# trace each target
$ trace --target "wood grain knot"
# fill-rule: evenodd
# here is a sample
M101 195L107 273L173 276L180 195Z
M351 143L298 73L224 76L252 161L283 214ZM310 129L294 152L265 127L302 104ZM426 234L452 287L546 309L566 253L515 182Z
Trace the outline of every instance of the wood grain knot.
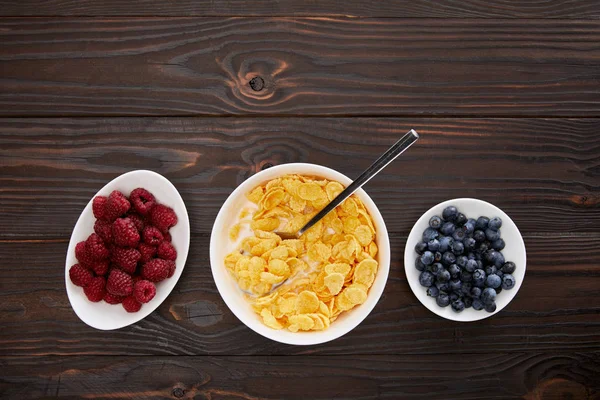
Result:
M252 78L249 82L250 87L255 91L261 91L264 87L265 81L259 76Z
M186 320L200 327L207 327L218 323L222 320L223 316L222 312L216 304L207 300L201 300L199 301L183 304L174 304L170 307L169 311L177 321Z
M181 398L185 395L185 391L183 388L179 387L174 387L172 391L172 395L177 398Z

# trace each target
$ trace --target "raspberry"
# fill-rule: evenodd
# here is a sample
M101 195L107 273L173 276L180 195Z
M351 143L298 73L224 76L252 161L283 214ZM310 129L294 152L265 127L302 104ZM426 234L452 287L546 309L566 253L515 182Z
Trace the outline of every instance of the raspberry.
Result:
M103 300L109 304L118 304L122 303L125 298L124 296L116 296L108 292L106 292L104 296Z
M120 191L114 190L109 196L106 202L105 211L105 218L110 222L112 222L119 217L125 214L131 207L130 203L124 195Z
M134 289L134 295L137 301L141 303L147 303L154 298L156 293L156 289L155 285L151 282L146 280L141 280L135 284Z
M177 216L172 208L166 206L161 204L156 204L150 211L149 215L152 223L155 226L163 232L168 232L169 228L177 224L178 220Z
M112 294L118 296L128 296L132 293L133 289L133 281L130 275L118 269L111 269L106 286L107 291Z
M83 241L77 244L75 250L75 254L77 259L81 265L87 268L91 268L91 267L95 262L88 254L86 248L86 243L87 242Z
M130 313L134 313L139 311L142 305L139 301L138 302L134 296L129 296L123 300L122 305L125 310Z
M143 234L143 238L145 243L149 245L156 246L163 240L163 235L158 228L152 226L148 226L144 229Z
M143 278L152 282L159 282L167 278L174 263L173 261L158 259L153 259L148 262L144 264L141 270L141 275Z
M131 213L127 214L126 218L129 218L136 228L140 234L143 232L145 225L145 219L140 216L141 215Z
M132 191L130 195L130 200L138 214L145 215L151 210L155 203L155 198L150 192L145 189L141 188L137 188Z
M138 251L140 252L141 256L139 261L143 263L150 261L155 256L157 252L157 248L155 247L142 242L138 246Z
M170 233L168 232L167 232L163 234L163 240L169 242L169 243L172 242L172 238Z
M101 237L104 242L108 244L113 242L112 224L106 221L98 219L94 225L94 230L96 234Z
M112 228L113 232L114 242L117 246L126 247L136 247L140 240L140 236L135 226L129 218L118 218L113 224Z
M176 264L177 263L174 262L170 263L170 267L169 272L167 278L171 278L174 274L176 269Z
M94 275L86 268L79 264L74 264L69 271L69 276L74 285L84 287L90 283Z
M103 196L96 196L93 200L92 206L94 217L100 220L107 218L106 217L105 209L107 201L107 197Z
M140 259L141 255L139 251L133 248L128 248L114 247L111 255L111 259L116 265L118 267L128 274L133 274L137 268L137 264Z
M86 241L86 251L89 257L94 260L101 260L106 259L109 255L109 251L105 245L101 237L95 233L92 233Z
M103 276L107 274L109 266L109 264L108 260L103 260L99 261L95 261L91 266L91 268L97 276Z
M170 260L175 261L177 257L177 252L173 245L171 243L163 241L159 245L157 249L157 254L159 259L160 258L166 260Z
M93 302L99 302L104 298L106 291L105 289L106 283L105 279L102 277L94 277L88 285L84 288L84 292L88 299Z

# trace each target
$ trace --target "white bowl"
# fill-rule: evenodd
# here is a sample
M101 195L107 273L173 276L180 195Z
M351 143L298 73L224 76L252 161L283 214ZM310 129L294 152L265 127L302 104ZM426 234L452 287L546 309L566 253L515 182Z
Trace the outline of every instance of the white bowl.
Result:
M406 243L404 259L407 280L413 292L420 302L431 311L440 316L450 320L468 322L487 318L501 311L516 295L525 277L526 263L526 252L523 239L517 227L510 217L496 206L481 200L469 198L460 198L443 202L431 208L421 216L412 229ZM479 216L498 217L502 218L501 236L507 246L502 251L506 261L513 261L516 265L516 269L513 275L516 281L515 287L509 290L503 290L497 295L496 302L497 308L492 314L484 310L477 311L472 308L468 308L459 313L452 310L450 306L440 308L436 303L435 298L427 296L426 288L420 285L419 280L420 271L415 268L415 263L417 255L415 248L416 244L421 240L423 231L428 227L430 218L436 215L441 217L443 209L450 205L454 206L469 218L477 219Z
M65 279L68 298L74 311L83 322L94 328L102 330L109 330L121 328L139 321L154 311L168 296L176 284L182 273L188 254L190 238L189 219L185 205L179 193L173 184L163 176L154 172L145 170L136 170L124 174L116 178L104 186L94 197L100 195L107 196L114 190L118 190L128 196L133 189L142 187L150 191L155 197L159 203L164 204L174 209L178 218L178 223L170 229L173 244L177 251L176 270L173 276L157 284L156 296L148 303L143 305L140 311L136 313L127 313L121 305L111 305L103 301L96 303L90 302L85 295L82 288L73 284L69 277L69 268L77 262L75 255L75 247L78 242L85 240L94 230L95 219L92 209L93 197L84 209L75 226L71 237L67 253L65 271Z
M342 314L325 330L294 333L286 330L277 330L267 327L253 310L224 264L224 259L229 250L226 244L230 242L228 234L229 228L236 223L241 210L247 202L245 194L262 183L287 174L297 174L315 176L337 181L345 185L351 184L351 179L332 169L318 165L303 163L294 163L271 167L252 176L236 188L224 203L218 214L213 227L210 244L210 259L213 277L221 296L234 315L251 329L263 336L278 342L297 345L309 345L327 342L346 334L363 321L375 306L383 291L388 277L390 262L390 247L388 235L383 218L372 199L361 189L355 193L362 201L373 219L376 230L376 243L379 249L378 259L379 267L374 283L370 289L366 302Z

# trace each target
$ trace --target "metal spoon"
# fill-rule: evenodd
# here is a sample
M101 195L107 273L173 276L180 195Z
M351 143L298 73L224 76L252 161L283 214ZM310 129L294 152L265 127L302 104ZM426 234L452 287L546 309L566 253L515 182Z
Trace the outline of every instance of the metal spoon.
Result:
M304 233L339 205L378 173L419 139L419 134L412 129L393 145L383 154L366 170L355 180L349 185L298 231L294 233L284 232L274 232L283 239L298 239Z

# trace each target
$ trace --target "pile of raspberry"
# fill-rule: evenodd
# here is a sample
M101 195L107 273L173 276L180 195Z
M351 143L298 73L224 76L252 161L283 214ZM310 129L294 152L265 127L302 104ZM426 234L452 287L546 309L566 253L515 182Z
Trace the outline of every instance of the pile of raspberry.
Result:
M88 299L93 302L105 301L110 304L121 304L127 312L138 312L144 304L155 298L156 290L155 284L173 276L176 265L177 252L171 242L170 228L178 223L178 218L173 209L158 203L153 195L145 189L137 188L131 192L129 198L119 191L113 191L108 197L96 196L93 200L93 213L96 219L93 232L86 240L76 244L75 253L78 263L72 266L69 271L70 280L77 286L81 286Z

